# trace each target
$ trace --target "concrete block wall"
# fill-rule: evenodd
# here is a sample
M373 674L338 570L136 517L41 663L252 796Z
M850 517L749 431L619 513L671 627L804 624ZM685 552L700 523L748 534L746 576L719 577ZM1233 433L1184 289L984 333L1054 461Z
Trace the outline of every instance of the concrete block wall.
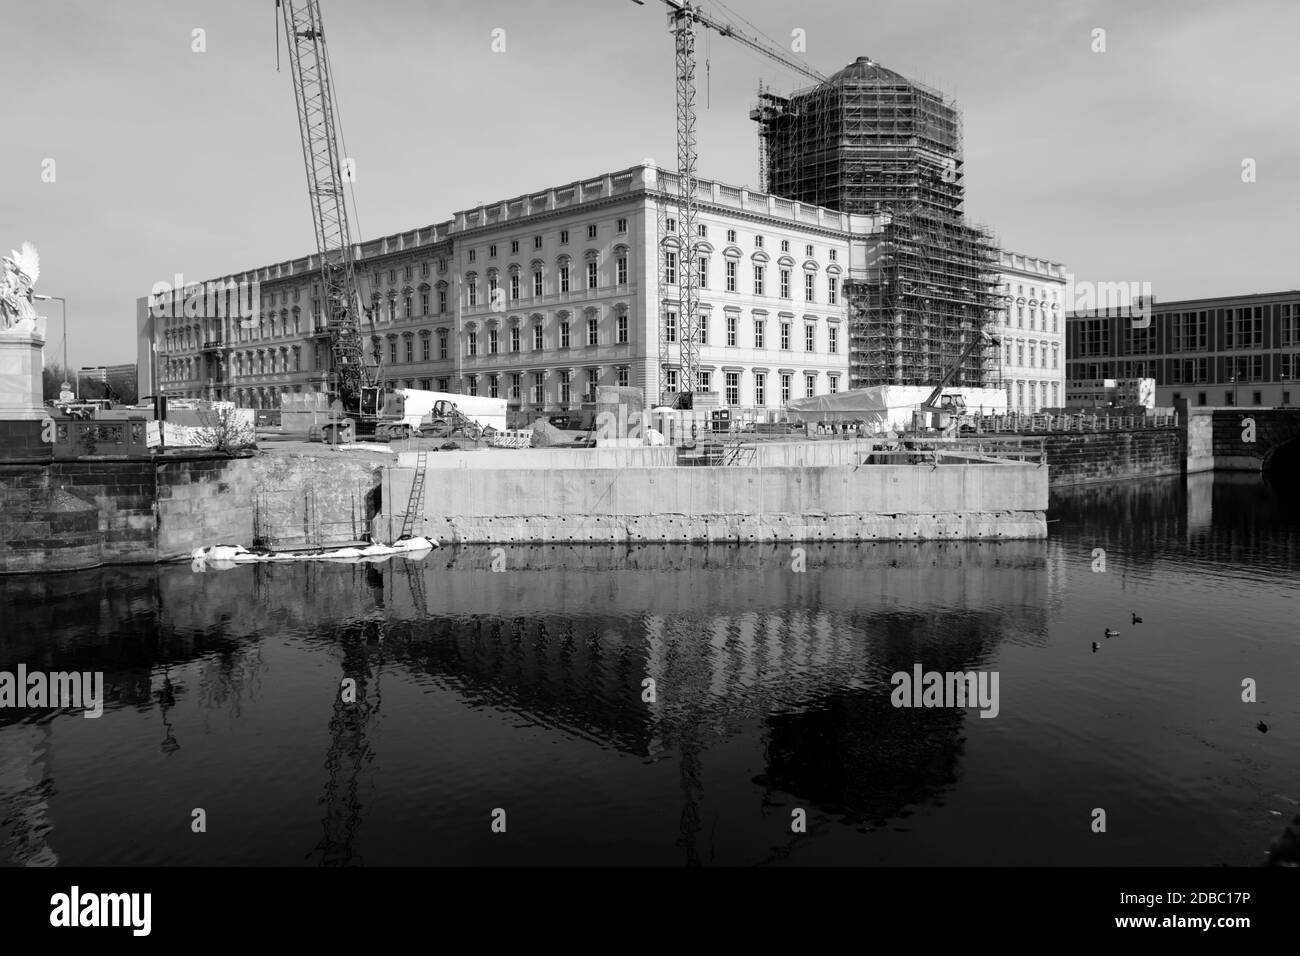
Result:
M1186 446L1182 428L1163 428L1089 433L1068 432L1045 435L1045 447L1052 486L1133 478L1182 474L1185 466Z
M95 567L103 563L105 534L101 529L99 508L90 500L64 489L46 465L0 467L0 573L24 573L68 570Z

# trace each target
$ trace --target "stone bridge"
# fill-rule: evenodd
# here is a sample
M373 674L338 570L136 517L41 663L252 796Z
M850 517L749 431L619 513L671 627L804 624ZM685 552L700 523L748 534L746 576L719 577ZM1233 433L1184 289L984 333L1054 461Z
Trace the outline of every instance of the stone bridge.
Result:
M1268 471L1300 464L1300 408L1204 408L1194 407L1187 410L1188 435L1187 440L1188 471L1220 470L1243 471Z

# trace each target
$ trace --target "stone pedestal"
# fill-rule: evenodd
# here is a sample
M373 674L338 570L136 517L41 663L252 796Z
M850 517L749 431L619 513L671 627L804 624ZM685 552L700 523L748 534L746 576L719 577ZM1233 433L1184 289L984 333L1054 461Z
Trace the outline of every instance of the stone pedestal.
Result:
M40 420L48 416L43 397L43 349L45 342L45 317L37 317L35 328L25 329L19 328L0 330L0 421Z
M43 401L43 349L45 342L45 317L37 317L34 327L0 330L0 459L33 459L50 457L51 449L47 435L43 435L42 423L50 414Z

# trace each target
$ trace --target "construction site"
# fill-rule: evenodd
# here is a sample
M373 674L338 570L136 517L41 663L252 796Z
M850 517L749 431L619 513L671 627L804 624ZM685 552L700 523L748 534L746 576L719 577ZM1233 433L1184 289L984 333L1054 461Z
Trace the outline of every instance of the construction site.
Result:
M864 56L821 83L784 96L761 86L750 116L759 124L759 152L763 189L779 196L854 214L890 217L866 274L844 284L849 306L849 373L851 389L883 385L927 385L941 380L974 339L978 338L998 307L998 247L988 230L966 222L960 113L936 91L885 68ZM995 349L983 346L970 351L957 370L957 385L999 387Z

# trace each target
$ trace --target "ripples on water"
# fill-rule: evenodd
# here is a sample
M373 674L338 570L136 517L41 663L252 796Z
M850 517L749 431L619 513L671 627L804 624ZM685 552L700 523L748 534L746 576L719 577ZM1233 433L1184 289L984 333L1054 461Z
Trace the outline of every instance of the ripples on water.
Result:
M807 545L805 573L792 572L789 546L507 547L505 573L492 573L492 548L463 548L375 566L256 566L194 574L187 564L0 580L5 612L0 669L103 670L110 700L103 717L0 710L0 861L11 864L1185 864L1256 864L1300 801L1297 606L1300 535L1295 504L1258 478L1198 477L1080 488L1055 495L1048 542ZM926 670L996 669L1000 678L1000 715L982 720L976 710L893 708L889 675L920 662ZM357 680L358 704L336 704L342 679ZM1240 703L1242 678L1259 681L1259 704ZM207 811L208 833L189 831L194 808ZM1107 833L1091 832L1093 808L1107 810ZM507 833L490 832L493 809L506 810ZM807 811L807 834L790 832L795 809ZM1106 573L1092 572L1097 548L1105 549ZM655 703L643 702L647 677L655 680Z

